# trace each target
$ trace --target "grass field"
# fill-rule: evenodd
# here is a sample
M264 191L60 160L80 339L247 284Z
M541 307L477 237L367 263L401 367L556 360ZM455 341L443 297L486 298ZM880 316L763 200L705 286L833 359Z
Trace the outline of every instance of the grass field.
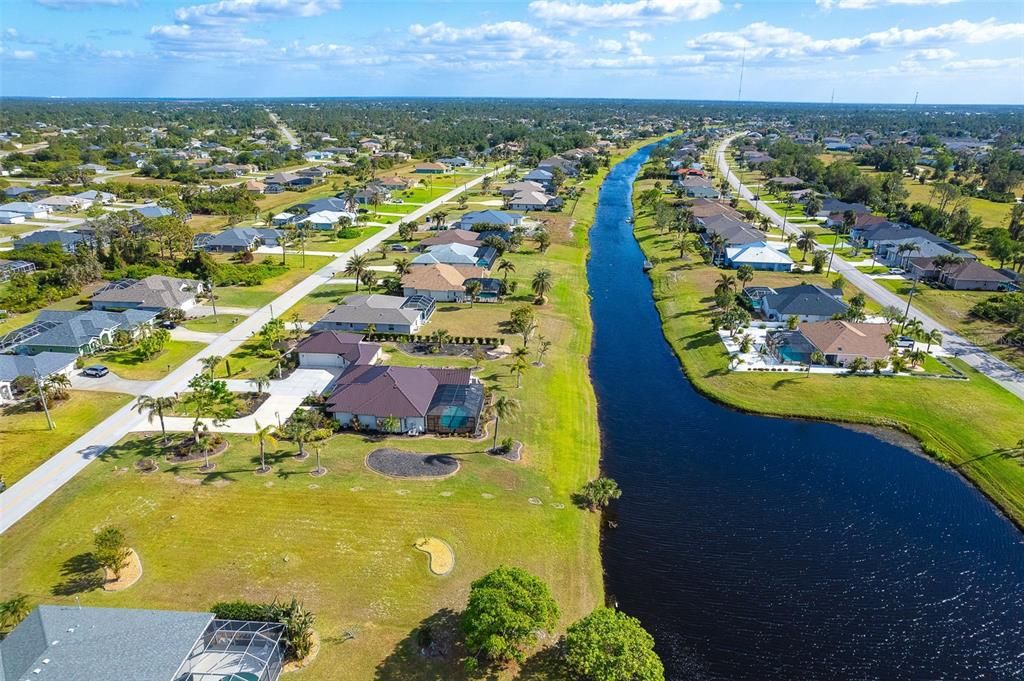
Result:
M556 284L546 305L535 307L541 333L554 343L543 368L530 367L517 390L507 361L485 362L479 373L492 393L507 393L521 401L521 412L502 423L501 433L525 442L524 461L514 464L481 453L490 440L407 438L381 441L350 434L335 437L322 446L326 477L309 477L314 460L295 462L291 444L271 456L274 473L261 477L253 474L255 449L248 439L231 437L231 446L210 475L199 474L196 464L168 467L152 475L137 474L132 465L141 456L152 454L152 441L127 440L68 484L0 538L2 592L24 591L34 600L71 602L75 584L61 571L66 562L90 550L93 530L109 522L121 525L147 570L139 584L117 594L81 593L82 603L134 607L207 608L214 601L237 598L260 600L297 596L315 613L323 645L316 662L301 674L308 681L344 679L466 679L466 673L456 660L429 660L410 652L419 623L462 610L470 582L500 564L519 565L548 582L562 610L560 630L604 600L599 550L599 517L573 508L569 495L598 471L599 439L595 399L586 366L592 336L586 292L586 238L600 178L593 178L576 212L576 229L552 231L553 245L542 257L528 244L517 258L520 302L529 302L527 282L542 265L556 273ZM453 453L463 464L456 476L438 481L395 481L367 471L362 461L369 450L390 445L416 451ZM442 307L425 331L445 325L454 333L490 334L502 328L510 304ZM413 542L424 535L438 537L455 549L455 568L449 576L434 577ZM397 364L465 364L468 360L394 355ZM512 679L516 670L498 670L491 678ZM519 678L552 678L529 672Z
M72 310L85 309L88 298L94 291L107 282L98 282L84 286L81 294L62 299L40 309L59 310ZM26 325L33 321L38 314L39 310L16 314L0 320L0 335Z
M296 314L301 321L315 322L333 307L343 301L343 299L355 291L355 284L326 284L315 289L286 311L281 317L289 322Z
M306 266L301 266L299 255L291 254L286 257L290 269L281 275L267 279L259 286L222 286L214 289L218 305L226 306L258 308L271 302L281 294L309 275L325 266L333 259L329 256L306 256ZM270 259L274 262L280 262L280 256L276 254L257 256L259 262L259 258Z
M380 231L381 227L365 227L359 229L359 237L344 239L336 238L335 233L315 233L306 240L306 250L311 251L326 251L342 253L350 250L357 245ZM298 245L293 245L292 249L298 250Z
M102 364L122 378L133 380L159 380L205 347L202 343L187 341L169 340L161 353L150 359L143 359L134 348L123 350L112 350L87 358L89 364Z
M674 255L671 238L655 233L650 215L640 214L636 232L647 257L671 261L651 271L656 300L666 335L697 389L729 405L756 412L897 427L914 435L931 455L956 467L1018 522L1024 522L1024 469L1019 462L999 455L999 449L1012 446L1024 432L1024 411L1016 397L962 363L958 363L969 381L941 381L912 378L840 377L812 375L798 380L762 374L727 372L727 357L717 335L711 329L708 314L719 269L701 264L680 262ZM759 272L754 283L773 281Z
M73 390L69 399L51 406L51 415L57 428L49 431L45 415L41 410L24 411L16 407L8 407L0 414L0 472L9 487L55 453L75 440L132 399L130 395Z
M215 316L212 315L203 317L199 317L187 320L182 323L183 327L193 331L209 333L223 333L233 328L245 318L241 315L233 314L220 313Z

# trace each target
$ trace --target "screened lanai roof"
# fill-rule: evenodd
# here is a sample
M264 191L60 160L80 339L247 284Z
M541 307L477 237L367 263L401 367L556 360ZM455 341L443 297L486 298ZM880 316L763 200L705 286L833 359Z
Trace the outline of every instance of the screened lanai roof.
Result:
M280 641L284 631L284 625L277 623L214 619L194 647L192 652L182 664L174 681L278 681L283 665L283 647Z

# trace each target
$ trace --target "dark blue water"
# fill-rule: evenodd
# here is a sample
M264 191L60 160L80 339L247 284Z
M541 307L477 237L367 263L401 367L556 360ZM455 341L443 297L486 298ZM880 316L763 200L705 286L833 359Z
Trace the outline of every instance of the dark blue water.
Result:
M604 533L603 553L608 593L624 611L639 618L654 636L671 679L861 679L1024 679L1024 539L986 499L950 471L908 451L865 434L827 424L760 417L736 412L708 401L694 391L664 339L639 250L629 226L631 183L649 148L614 167L601 189L589 268L595 334L591 370L599 401L604 472L617 480L625 493L614 511L618 525Z

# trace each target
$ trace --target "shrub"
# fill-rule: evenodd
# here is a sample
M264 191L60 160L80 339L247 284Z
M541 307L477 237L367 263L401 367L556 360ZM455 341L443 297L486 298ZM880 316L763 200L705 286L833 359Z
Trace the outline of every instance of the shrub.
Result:
M607 607L598 609L570 626L562 640L564 670L570 678L591 681L664 681L664 666L654 650L654 639L642 626L638 620Z
M617 499L621 496L621 491L614 479L603 477L585 483L579 494L574 495L574 499L577 504L593 511L606 507L612 500Z
M94 549L93 556L99 565L113 573L116 579L120 577L120 573L127 565L130 551L124 534L118 528L107 526L101 530L94 538Z

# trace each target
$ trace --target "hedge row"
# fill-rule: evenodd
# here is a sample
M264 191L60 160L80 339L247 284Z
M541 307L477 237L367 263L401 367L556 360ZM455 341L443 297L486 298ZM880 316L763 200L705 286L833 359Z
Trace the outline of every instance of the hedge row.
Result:
M365 334L364 339L368 341L383 342L418 343L436 343L436 339L432 335L385 333ZM445 345L504 345L505 338L495 337L452 336L445 341Z

